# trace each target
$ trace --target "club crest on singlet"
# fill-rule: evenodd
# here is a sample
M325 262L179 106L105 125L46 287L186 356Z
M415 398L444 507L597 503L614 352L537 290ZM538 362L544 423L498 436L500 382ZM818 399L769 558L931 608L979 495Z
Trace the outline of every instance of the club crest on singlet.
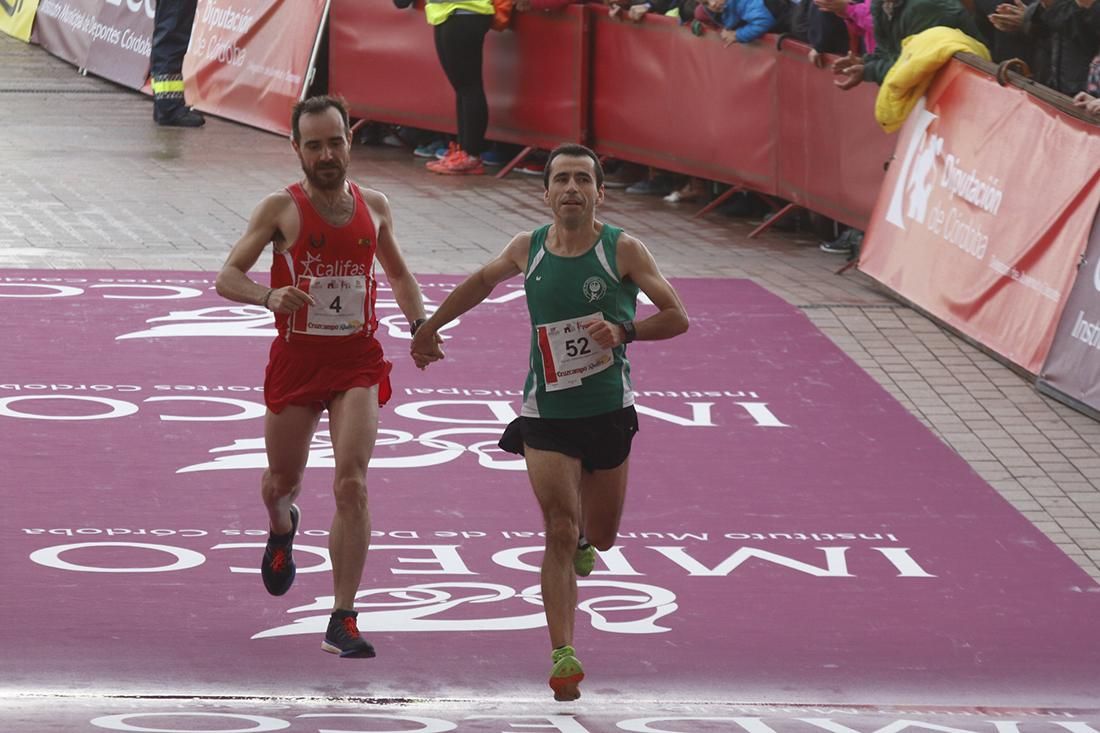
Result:
M602 299L607 292L607 284L600 276L592 276L585 280L582 287L584 296L589 304Z

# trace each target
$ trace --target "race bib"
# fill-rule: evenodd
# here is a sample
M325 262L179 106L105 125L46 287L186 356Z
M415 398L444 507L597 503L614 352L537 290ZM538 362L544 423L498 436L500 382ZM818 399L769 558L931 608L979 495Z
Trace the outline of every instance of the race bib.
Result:
M359 332L370 319L367 310L369 288L366 276L330 277L312 277L304 276L299 278L297 287L311 295L316 302L315 306L308 304L293 314L291 329L293 333L328 336L343 336Z
M542 358L545 381L547 391L558 391L579 386L585 377L601 372L613 364L613 355L610 349L603 348L588 335L582 323L603 318L599 312L588 316L536 326L537 339Z

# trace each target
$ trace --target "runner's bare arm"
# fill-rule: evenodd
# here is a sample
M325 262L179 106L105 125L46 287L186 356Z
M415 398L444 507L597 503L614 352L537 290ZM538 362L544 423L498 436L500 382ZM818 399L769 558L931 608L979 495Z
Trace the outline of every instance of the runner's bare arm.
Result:
M652 255L642 242L623 232L618 241L616 259L620 277L632 280L657 308L658 312L635 323L636 340L658 340L671 338L685 332L689 325L688 315L677 293L660 271ZM589 332L603 347L612 347L623 343L627 333L622 326L601 321L590 327Z
M377 259L385 272L398 305L410 324L418 320L426 317L421 289L413 274L407 267L394 233L392 212L387 199L384 195L376 191L363 190L364 197L368 204L380 217L377 246Z
M499 255L487 263L457 286L415 335L410 349L414 359L421 368L443 357L436 341L435 336L440 328L482 302L498 284L524 271L526 267L531 238L530 231L515 236Z
M281 192L267 196L253 211L245 232L231 250L216 279L216 290L222 297L237 302L267 306L271 311L293 312L312 299L308 294L294 287L272 289L255 282L247 274L255 264L267 245L283 237L281 221L285 215L289 201L289 194Z

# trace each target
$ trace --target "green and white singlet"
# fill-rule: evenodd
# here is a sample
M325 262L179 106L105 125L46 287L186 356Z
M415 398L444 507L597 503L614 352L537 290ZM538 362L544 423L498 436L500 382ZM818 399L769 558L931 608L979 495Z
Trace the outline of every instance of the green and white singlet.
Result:
M598 241L581 256L565 257L550 253L545 246L549 225L532 232L525 279L526 300L532 324L529 370L524 388L523 417L580 418L612 412L635 404L625 344L606 350L589 337L581 324L598 317L617 323L634 320L638 288L634 283L622 280L617 269L616 258L617 242L622 229L604 224Z

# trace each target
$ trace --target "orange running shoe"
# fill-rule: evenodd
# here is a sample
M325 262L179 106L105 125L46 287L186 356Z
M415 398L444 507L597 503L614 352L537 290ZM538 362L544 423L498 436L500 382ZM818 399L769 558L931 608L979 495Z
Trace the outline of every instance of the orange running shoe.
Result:
M434 163L428 162L427 168L436 173L447 175L481 175L485 173L485 167L479 157L471 156L459 148L454 153Z

